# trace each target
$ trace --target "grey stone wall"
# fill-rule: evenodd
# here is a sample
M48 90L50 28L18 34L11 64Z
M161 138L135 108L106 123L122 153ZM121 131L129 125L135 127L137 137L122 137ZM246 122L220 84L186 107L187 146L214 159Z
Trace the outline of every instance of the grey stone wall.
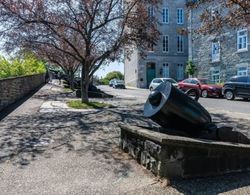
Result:
M220 142L209 140L196 139L185 137L169 135L138 127L125 125L121 125L121 135L120 144L122 149L129 154L141 164L157 176L162 177L176 177L189 178L210 176L226 174L227 173L250 171L250 145L242 144L237 144L226 142Z
M45 75L43 74L39 74L35 75L32 75L19 77L3 79L0 79L0 111L11 104L15 102L19 99L23 97L40 86L45 82Z
M196 76L202 78L207 78L211 81L211 69L216 68L220 68L220 74L221 82L227 81L231 77L237 75L237 68L243 66L248 67L248 73L250 76L250 24L246 27L240 27L235 29L231 28L227 28L221 33L214 34L205 36L194 33L194 30L201 26L200 17L201 13L207 8L208 10L214 8L221 10L224 10L220 6L217 1L212 2L204 4L195 9L193 9L190 13L189 28L193 30L189 38L190 43L189 48L189 56L198 67L198 72ZM237 31L242 29L248 29L248 50L241 52L237 51ZM212 41L220 41L220 60L217 62L212 62Z

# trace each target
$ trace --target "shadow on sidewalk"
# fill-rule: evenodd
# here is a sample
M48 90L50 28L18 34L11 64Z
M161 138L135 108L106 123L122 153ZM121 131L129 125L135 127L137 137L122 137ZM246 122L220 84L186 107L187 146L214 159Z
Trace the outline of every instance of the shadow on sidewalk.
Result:
M72 152L80 156L84 156L89 153L96 160L103 163L119 165L120 169L112 170L117 174L126 177L130 169L130 165L128 161L130 157L119 149L119 143L120 131L118 124L122 122L138 123L138 121L142 121L148 124L148 120L141 117L141 110L128 111L128 110L104 109L100 110L80 113L76 112L41 113L31 115L13 116L9 116L0 122L0 164L7 162L19 167L24 168L34 161L44 158L49 158L54 157L55 153L60 151L65 153ZM133 114L128 114L129 111Z

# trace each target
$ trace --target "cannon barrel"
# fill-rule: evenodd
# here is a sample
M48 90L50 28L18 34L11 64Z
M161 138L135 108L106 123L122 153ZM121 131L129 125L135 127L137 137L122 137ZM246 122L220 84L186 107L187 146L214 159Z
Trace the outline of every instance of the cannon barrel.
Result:
M150 94L147 101L144 106L144 116L148 117L160 125L165 128L173 128L177 130L181 130L190 133L205 130L211 122L211 117L207 110L203 107L196 101L191 98L183 92L177 88L173 86L169 81L160 85L153 91Z

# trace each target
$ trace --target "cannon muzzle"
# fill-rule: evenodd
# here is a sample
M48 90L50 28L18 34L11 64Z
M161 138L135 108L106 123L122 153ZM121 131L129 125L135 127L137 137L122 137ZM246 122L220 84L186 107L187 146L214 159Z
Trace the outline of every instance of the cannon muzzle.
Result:
M147 101L144 106L144 116L148 117L160 125L165 128L173 128L177 130L181 130L189 133L205 130L210 123L211 125L211 117L207 110L203 107L196 101L177 88L173 86L169 81L160 85L153 91L150 94Z

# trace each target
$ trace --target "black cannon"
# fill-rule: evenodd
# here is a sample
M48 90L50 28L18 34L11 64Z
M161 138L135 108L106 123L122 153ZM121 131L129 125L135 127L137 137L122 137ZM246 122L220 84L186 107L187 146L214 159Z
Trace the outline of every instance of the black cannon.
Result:
M191 134L196 132L214 127L212 123L211 117L207 110L200 105L199 103L177 88L172 85L168 82L166 82L157 87L154 91L151 92L147 101L144 107L144 115L150 118L154 121L160 125L165 128L173 128L177 130L185 131L187 133Z
M182 91L175 87L171 83L167 82L161 84L153 91L150 94L147 101L144 106L144 115L150 118L161 126L161 132L170 134L174 131L173 135L181 135L194 137L199 138L219 141L223 141L246 144L250 144L250 139L246 136L240 132L234 131L232 127L221 125L215 125L212 121L211 117L207 110L203 107L194 99L190 97Z

